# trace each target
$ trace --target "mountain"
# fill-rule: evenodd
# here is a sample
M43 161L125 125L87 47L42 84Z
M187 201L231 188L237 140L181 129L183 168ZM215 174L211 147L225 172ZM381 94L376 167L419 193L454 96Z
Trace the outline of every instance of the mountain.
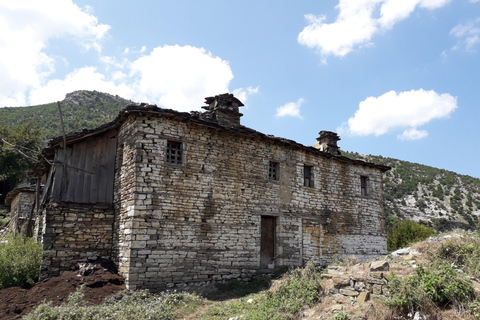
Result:
M386 157L370 155L362 155L350 152L341 152L344 156L354 159L390 166L392 169L384 174L385 205L388 228L400 220L409 219L421 222L440 231L444 231L456 228L469 229L474 228L479 221L480 209L480 179L458 174L453 172L428 166Z
M80 131L83 129L91 129L113 120L117 116L119 111L132 101L105 93L94 91L79 90L67 94L64 100L60 101L66 133ZM42 129L42 139L50 138L62 135L61 125L58 107L56 102L47 104L25 107L10 107L0 108L0 125L14 126L31 121L37 125Z

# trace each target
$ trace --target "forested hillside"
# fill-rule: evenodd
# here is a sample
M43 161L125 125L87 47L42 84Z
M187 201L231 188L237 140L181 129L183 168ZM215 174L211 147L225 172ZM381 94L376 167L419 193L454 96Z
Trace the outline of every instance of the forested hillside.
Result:
M466 229L473 227L478 223L478 217L480 213L480 179L458 174L453 172L428 166L395 159L371 155L367 156L349 152L343 152L343 155L352 158L390 166L393 168L384 174L384 185L386 196L386 209L389 224L394 224L400 219L411 219L419 222L423 222L440 231L458 227Z
M45 146L47 139L62 135L61 124L57 102L48 104L26 107L12 107L0 108L0 206L3 205L6 194L10 191L21 181L28 181L27 171L32 168L41 149ZM60 102L63 116L66 133L75 132L84 129L91 129L113 120L124 107L132 101L108 94L95 91L75 91L66 95L65 99Z
M66 133L78 131L86 128L90 129L113 120L117 116L119 111L132 101L121 98L121 97L95 91L89 91L81 90L67 94L65 99L61 101L61 105ZM56 102L47 104L27 107L10 107L0 108L0 126L4 125L12 127L32 121L41 130L42 139L44 139L62 135L58 106Z

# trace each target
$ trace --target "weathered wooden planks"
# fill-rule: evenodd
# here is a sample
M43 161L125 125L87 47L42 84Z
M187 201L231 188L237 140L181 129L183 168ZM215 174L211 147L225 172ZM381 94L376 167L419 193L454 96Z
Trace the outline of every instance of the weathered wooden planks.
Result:
M53 180L52 200L57 201L83 203L104 203L111 204L113 201L113 188L117 140L116 133L116 129L111 131L98 137L90 137L85 140L71 145L66 148L67 153L65 158L63 149L57 149L55 160L55 167L56 171Z

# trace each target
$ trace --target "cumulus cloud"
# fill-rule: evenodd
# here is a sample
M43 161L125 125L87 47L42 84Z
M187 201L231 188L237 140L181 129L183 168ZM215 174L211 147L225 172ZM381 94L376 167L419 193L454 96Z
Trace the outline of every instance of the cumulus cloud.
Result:
M3 1L0 5L0 75L0 105L25 105L27 101L26 91L30 88L35 88L40 86L47 76L54 72L55 58L46 54L44 50L49 39L67 37L77 39L78 43L85 48L94 48L101 51L100 41L107 33L110 26L99 23L96 17L82 10L70 0L47 0L43 1L31 0L19 0L17 1Z
M66 93L76 90L97 90L119 95L135 101L151 103L181 111L200 110L205 97L228 92L233 73L228 62L202 48L190 46L167 45L149 50L144 45L138 50L126 47L120 57L102 55L100 42L106 35L110 26L100 23L88 7L81 9L70 0L55 0L35 1L20 0L7 2L3 1L0 5L0 100L0 106L21 106L46 103L63 99ZM66 58L49 51L51 40L66 39L66 46L79 45L83 48L96 48L98 52L91 52L98 60L98 67L88 66L79 66L65 75L59 76L55 75L55 65L59 63L70 65ZM249 87L233 90L238 98L245 102L250 95L258 92L258 88Z
M357 46L368 45L374 35L389 29L393 27L395 23L407 18L418 7L432 10L443 6L451 0L340 0L336 8L340 11L334 23L327 23L325 15L317 16L310 14L305 15L308 24L298 36L298 42L303 45L316 50L325 60L327 56L332 55L342 57L349 53Z
M233 74L227 61L213 55L202 48L175 45L155 48L151 53L140 58L133 62L131 66L131 76L139 75L139 77L135 84L135 100L156 103L167 108L172 108L183 111L194 110L200 110L204 98L213 94L229 92L228 85L233 78Z
M428 132L424 130L418 130L414 128L413 128L405 130L402 134L400 134L396 137L401 140L416 140L421 139L427 136L428 136Z
M457 107L457 103L456 98L447 93L439 94L432 90L428 91L421 89L401 92L390 91L378 97L369 97L360 103L358 109L353 117L352 117L337 130L342 133L361 136L372 135L379 136L398 129L404 130L402 134L397 137L403 140L412 140L424 138L429 134L425 131L416 129L434 119L448 117Z
M471 51L476 44L480 43L480 17L475 20L464 24L460 24L454 27L449 33L459 39L460 44L455 46L453 49L457 49L464 45L466 50Z
M304 98L301 98L296 101L298 102L290 102L276 109L276 117L286 117L284 116L296 117L302 119L303 119L301 115L300 114L300 110L301 106L304 102Z
M232 92L236 98L240 100L242 103L246 104L246 102L248 98L250 95L258 93L259 89L259 86L258 86L254 88L250 86L246 88L238 88L233 90Z

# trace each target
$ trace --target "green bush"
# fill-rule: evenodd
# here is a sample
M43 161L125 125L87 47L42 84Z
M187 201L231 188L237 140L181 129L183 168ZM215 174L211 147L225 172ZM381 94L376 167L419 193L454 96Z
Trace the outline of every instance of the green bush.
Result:
M270 297L275 306L276 304L280 310L294 314L301 310L302 307L306 305L312 305L320 301L322 289L321 284L321 271L310 262L304 269L298 268L291 271L286 275L279 288Z
M389 252L393 251L399 248L405 247L412 243L424 240L431 236L435 234L433 230L421 224L415 222L411 220L403 220L394 228L387 232L387 247Z
M95 320L106 319L127 320L131 319L146 320L168 320L176 318L175 313L176 310L189 304L199 304L202 300L199 296L183 293L167 293L156 295L151 294L147 291L127 291L122 295L113 297L106 300L103 304L95 306L89 306L85 304L83 286L70 295L67 302L57 307L52 306L52 302L45 302L37 307L34 311L25 317L26 320L77 320L84 319Z
M387 305L392 308L398 308L407 311L412 311L424 309L428 309L434 305L439 306L454 305L459 306L461 303L473 301L474 297L474 288L468 276L456 269L454 265L441 261L437 261L427 265L418 265L413 275L403 278L396 277L392 274L389 280L389 288L391 296L387 301Z
M32 284L36 282L38 278L42 256L42 249L41 244L36 243L32 238L26 238L20 235L14 238L10 238L4 243L0 243L0 288L17 285Z
M1 218L0 221L0 228L7 225L10 220L10 217L4 217L6 218Z
M335 315L331 317L331 320L348 320L350 319L348 314L344 311L341 311L335 314Z
M480 277L480 237L471 236L469 237L453 238L443 243L442 244L438 251L438 257L451 263L452 263L461 268L470 275L476 277Z

